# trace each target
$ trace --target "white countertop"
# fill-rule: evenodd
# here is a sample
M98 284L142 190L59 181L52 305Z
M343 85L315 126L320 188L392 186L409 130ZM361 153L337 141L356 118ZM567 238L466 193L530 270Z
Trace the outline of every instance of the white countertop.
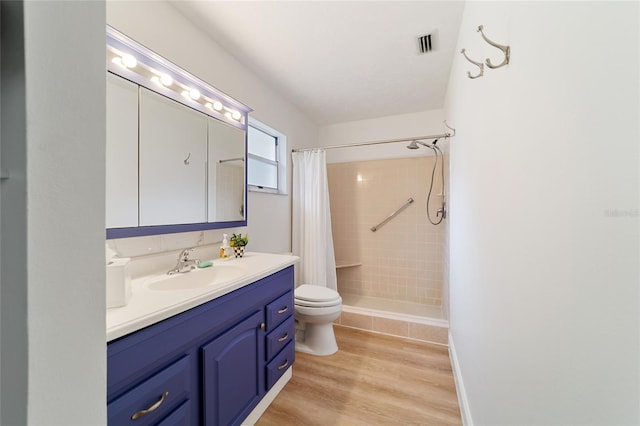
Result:
M106 337L108 342L185 311L240 288L294 264L299 260L298 256L248 252L242 258L234 258L227 260L214 260L212 267L193 271L186 274L196 274L211 268L230 266L240 267L244 269L242 276L214 286L206 286L198 288L171 290L155 290L148 288L150 284L166 276L166 271L132 280L132 296L128 304L123 307L107 309L106 316Z

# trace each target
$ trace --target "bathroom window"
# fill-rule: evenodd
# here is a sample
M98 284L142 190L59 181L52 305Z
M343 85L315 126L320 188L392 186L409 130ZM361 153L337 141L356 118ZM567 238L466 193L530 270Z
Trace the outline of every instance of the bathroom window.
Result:
M286 137L281 133L254 119L250 118L248 125L247 144L248 142L248 159L247 170L249 190L254 191L277 193L285 193L285 161L281 162L280 159L285 158L286 146Z

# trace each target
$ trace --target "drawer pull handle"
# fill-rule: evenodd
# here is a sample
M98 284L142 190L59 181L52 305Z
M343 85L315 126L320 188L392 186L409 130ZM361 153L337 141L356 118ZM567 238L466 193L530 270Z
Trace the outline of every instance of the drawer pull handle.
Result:
M151 412L155 411L165 400L169 393L168 391L165 391L159 400L151 406L149 408L141 410L133 414L131 418L133 420L135 420L142 417Z
M282 342L288 339L289 335L288 336L288 331L283 337L276 339L279 341L277 342Z
M288 311L288 306L285 306L284 308L277 311L278 314L282 314Z
M287 358L284 363L276 368L278 368L278 370L281 370L287 367L289 363L289 361Z

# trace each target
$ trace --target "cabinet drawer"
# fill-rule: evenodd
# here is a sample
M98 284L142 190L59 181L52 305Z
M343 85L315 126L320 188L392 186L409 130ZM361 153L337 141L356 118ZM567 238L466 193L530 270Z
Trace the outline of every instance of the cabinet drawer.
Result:
M294 313L294 306L293 291L289 291L266 306L266 328L267 332L278 326L285 319Z
M271 388L290 366L294 363L295 357L294 343L292 339L285 347L272 361L267 364L267 380L266 378L267 391Z
M285 346L292 340L295 338L295 323L293 315L288 317L285 321L267 335L266 346L266 360L268 361L272 358Z
M190 402L186 401L159 423L155 426L190 426L191 422L190 421Z
M144 425L155 424L188 398L190 387L190 357L186 356L165 368L108 404L108 424L113 425ZM131 416L140 411L140 416L134 421ZM147 410L146 415L141 412Z

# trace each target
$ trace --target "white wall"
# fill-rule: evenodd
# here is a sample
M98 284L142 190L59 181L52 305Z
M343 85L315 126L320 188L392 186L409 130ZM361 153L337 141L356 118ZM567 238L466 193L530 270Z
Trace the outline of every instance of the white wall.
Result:
M252 116L287 136L288 148L317 145L317 128L311 121L265 83L251 70L241 64L210 37L195 27L173 7L167 3L159 1L107 1L107 23L132 38L224 92L253 108ZM249 249L253 251L289 252L291 248L290 196L250 192L248 203L248 231L250 235Z
M318 129L318 146L325 146L347 144L413 137L446 133L450 131L443 126L444 110L431 110L421 112L383 117L342 123L323 126ZM327 151L327 162L331 163L409 157L431 154L431 150L424 149L410 151L405 148L407 142L350 148L340 148ZM445 142L441 140L440 145L445 146Z
M3 424L89 425L106 423L106 386L104 245L105 151L104 4L100 2L3 2L2 18L12 21L9 32L3 19L3 53L13 52L2 58L2 112L9 106L16 109L3 117L2 138L2 159L11 179L2 182L2 315L2 372Z
M25 130L25 106L24 35L22 2L1 2L0 7L2 18L2 35L0 39L2 46L0 85L1 109L0 159L3 173L7 174L11 169L12 179L0 182L0 285L0 306L2 317L0 324L0 399L2 408L0 424L25 424L27 415L28 371L27 311L26 306L27 293L25 260L27 248L26 233L26 181L24 177L26 164L26 153L24 148Z
M640 424L639 359L639 185L638 164L639 62L638 3L600 2L468 2L465 9L458 46L478 61L489 56L500 61L500 52L484 43L474 29L483 23L488 37L511 46L511 64L499 70L487 70L483 78L469 80L465 72L474 68L458 54L453 67L448 94L448 121L457 128L457 136L451 142L451 253L451 335L467 400L467 422L479 425Z

